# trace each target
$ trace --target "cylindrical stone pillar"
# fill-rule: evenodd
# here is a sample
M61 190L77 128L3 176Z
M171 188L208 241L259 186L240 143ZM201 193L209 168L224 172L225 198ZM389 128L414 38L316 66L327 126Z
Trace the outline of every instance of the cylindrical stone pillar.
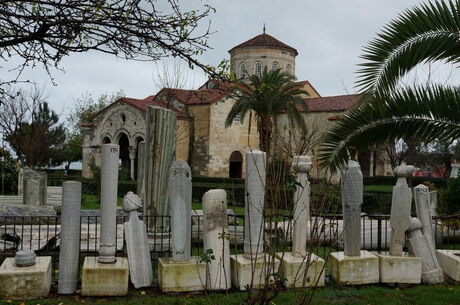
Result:
M119 146L115 144L103 144L101 151L101 225L100 244L98 261L101 263L112 263L116 262L116 220L117 198L118 177L119 157Z
M75 181L67 181L62 184L62 189L63 195L62 199L61 222L59 269L58 294L73 294L77 290L79 275L79 261L80 239L80 221L81 199L82 186L81 182Z
M292 166L296 174L296 180L302 186L297 186L294 196L293 228L292 253L296 256L304 257L306 254L306 247L307 233L309 219L310 197L310 183L308 180L308 172L311 168L311 158L307 156L295 156L293 159Z
M137 177L137 194L140 198L143 204L145 203L145 141L143 141L138 144L138 156Z
M264 204L265 196L266 174L266 153L258 150L254 150L246 153L246 172L245 189L246 193L245 200L245 213L244 236L244 257L252 260L260 257L264 250L264 241L263 237L264 229Z
M210 190L203 195L203 227L204 235L203 240L204 246L204 250L212 249L215 259L208 264L206 279L207 289L218 290L229 289L231 285L230 268L230 256L228 234L227 203L226 193L223 189Z

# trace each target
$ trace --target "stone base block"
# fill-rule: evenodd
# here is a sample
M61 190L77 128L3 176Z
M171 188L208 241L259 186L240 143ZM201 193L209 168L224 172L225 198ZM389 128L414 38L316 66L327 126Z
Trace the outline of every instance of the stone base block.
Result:
M128 290L129 267L127 258L117 257L116 262L111 264L98 263L98 257L86 257L84 261L82 273L82 287L81 294L85 296L123 296L127 294Z
M439 263L445 275L446 275L455 281L460 282L460 250L437 250L436 255Z
M35 299L37 298L46 297L49 293L51 285L51 257L37 257L35 265L26 267L16 267L14 258L6 258L0 268L0 298L15 300Z
M379 283L379 260L377 256L363 249L360 256L345 256L343 251L339 252L330 253L331 275L339 284L359 285L362 284Z
M174 261L169 257L159 258L158 271L158 278L159 286L162 292L182 292L199 291L204 290L206 277L206 265L203 263L199 263L200 258L196 257L192 257L192 259L187 261Z
M324 267L325 263L323 259L312 253L308 254L305 257L293 256L291 252L287 252L283 253L276 253L276 257L281 260L280 265L280 275L283 280L283 283L286 288L295 288L306 287L325 286L325 271Z
M380 282L385 283L398 283L417 284L421 283L421 269L422 265L420 257L408 256L407 254L403 256L391 256L386 253L379 254L375 253L379 259L379 272Z
M253 284L253 288L261 288L265 286L266 282L267 273L274 273L279 269L280 263L279 259L273 257L267 254L265 254L260 258L254 261L249 260L251 259L244 258L242 254L237 255L230 255L232 284L237 288L241 290L246 290L246 286L251 284L251 280Z

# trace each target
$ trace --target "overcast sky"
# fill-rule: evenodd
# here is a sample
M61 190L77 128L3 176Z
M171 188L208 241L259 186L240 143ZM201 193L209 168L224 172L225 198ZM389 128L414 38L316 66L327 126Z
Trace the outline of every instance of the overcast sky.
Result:
M211 0L207 1L191 0L182 0L182 5L192 8L197 8L207 3L216 8L216 13L211 16L211 26L214 33L209 40L209 44L212 48L199 59L206 64L216 65L223 59L229 57L228 50L240 43L262 33L263 24L266 24L267 33L297 49L299 53L296 59L296 72L299 80L309 80L322 96L353 93L356 68L362 48L383 26L405 9L422 2L415 0L246 0ZM70 110L76 98L84 92L90 92L96 95L115 92L122 89L128 97L141 98L154 94L156 90L153 78L161 64L119 60L109 55L93 53L74 54L65 58L61 63L66 72L52 71L57 86L53 86L45 72L39 68L24 73L23 78L31 79L44 89L53 108L64 115ZM198 86L207 79L201 71L191 71L187 76ZM0 72L0 79L11 78L11 74L7 74L4 67Z

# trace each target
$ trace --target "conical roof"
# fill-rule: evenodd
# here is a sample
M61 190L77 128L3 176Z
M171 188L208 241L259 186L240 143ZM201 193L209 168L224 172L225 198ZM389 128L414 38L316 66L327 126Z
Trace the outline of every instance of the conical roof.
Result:
M232 48L229 53L233 52L234 50L246 48L261 47L279 49L294 52L295 55L299 55L296 49L282 42L270 35L263 33L252 38Z

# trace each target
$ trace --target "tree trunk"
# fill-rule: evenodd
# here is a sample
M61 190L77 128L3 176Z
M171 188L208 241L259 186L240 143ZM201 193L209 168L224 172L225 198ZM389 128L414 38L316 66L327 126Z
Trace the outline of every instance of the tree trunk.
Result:
M264 152L266 152L267 158L269 157L271 148L271 139L273 131L273 125L271 119L268 117L259 117L257 125L258 123L259 142L260 150Z

